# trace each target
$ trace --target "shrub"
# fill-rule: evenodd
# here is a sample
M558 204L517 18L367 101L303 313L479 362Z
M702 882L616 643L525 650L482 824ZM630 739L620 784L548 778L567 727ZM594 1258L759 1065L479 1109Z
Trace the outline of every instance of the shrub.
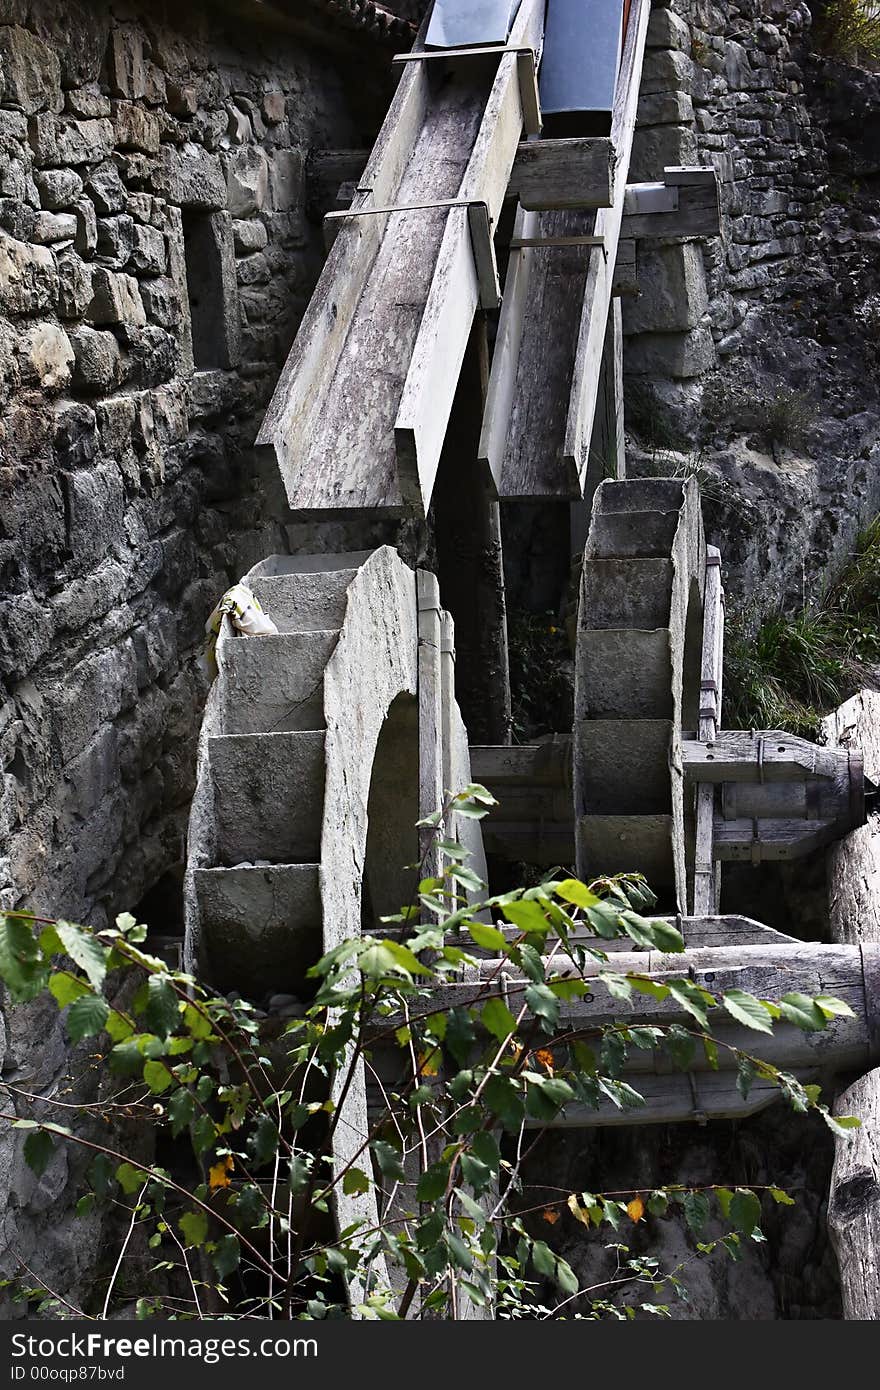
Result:
M814 37L819 48L829 55L853 62L866 61L873 64L880 61L880 9L874 0L825 0L816 16L813 28Z

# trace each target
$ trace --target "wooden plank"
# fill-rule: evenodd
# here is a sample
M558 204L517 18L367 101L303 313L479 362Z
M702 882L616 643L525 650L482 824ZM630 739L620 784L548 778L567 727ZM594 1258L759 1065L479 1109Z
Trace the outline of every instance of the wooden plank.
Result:
M643 191L641 198L633 203L632 210L626 207L619 231L622 236L644 239L654 237L673 238L696 237L712 237L720 235L720 206L717 186L695 186L667 187L662 184L640 186ZM648 189L656 190L649 196Z
M681 166L667 166L664 170L664 183L671 186L715 186L717 182L717 174L714 167Z
M612 282L612 292L613 296L628 295L635 295L639 293L637 278L635 240L627 238L621 238L618 243L618 250Z
M583 1129L691 1122L702 1123L711 1120L740 1120L759 1112L780 1099L779 1089L769 1082L754 1081L746 1100L740 1095L730 1075L715 1077L684 1075L657 1076L637 1073L627 1075L627 1081L645 1100L645 1107L621 1109L604 1099L597 1110L578 1103L568 1105L551 1122L526 1120L526 1128L545 1127L552 1130Z
M417 570L418 631L419 805L419 818L424 819L440 809L443 803L443 716L442 617L437 577L426 570ZM419 827L419 851L424 874L432 877L440 871L440 856L435 844L436 837L430 828Z
M509 191L518 197L521 205L528 210L608 207L614 199L615 153L609 136L561 140L531 140L520 144L511 174Z
M487 56L494 58L511 52L516 55L524 129L527 134L538 136L542 125L537 77L537 51L530 46L508 45L502 47L494 46L470 46L442 52L416 52L394 55L392 65L439 60L451 68L453 64Z
M429 293L403 389L394 427L400 485L405 501L422 515L427 512L449 415L477 303L476 278L466 221L456 209L449 214ZM493 224L501 210L522 126L522 111L515 54L503 56L458 194L462 199L485 202ZM510 43L531 41L536 44L540 36L543 8L538 0L523 0Z
M725 820L716 816L713 829L713 852L716 860L759 863L769 861L794 859L830 843L841 835L838 822L797 819L741 819Z
M855 1115L861 1119L861 1127L835 1138L835 1154L828 1199L828 1227L839 1266L844 1319L851 1320L880 1320L880 1070L872 1070L837 1093L832 1108L834 1115ZM880 838L875 817L829 851L827 858L828 899L831 934L834 941L877 947L880 942ZM841 738L863 751L867 775L875 781L880 780L880 693L865 689L823 721L827 740L835 744ZM874 977L873 987L880 995L880 982Z
M822 779L836 782L848 775L849 749L822 747L784 731L771 730L756 732L721 729L708 742L685 736L682 743L683 766L687 776L693 780L717 783L728 782L804 782L809 779ZM707 701L716 699L719 691L703 691Z
M510 252L499 322L491 368L478 450L478 460L487 464L496 490L500 487L510 416L513 403L523 327L524 311L534 252L525 247ZM521 207L517 211L514 229L514 237L533 236L537 228L537 217Z
M604 247L595 249L590 253L562 452L564 464L577 478L583 493L589 466L589 446L597 400L598 380L623 210L623 204L636 118L641 74L651 0L633 0L626 37L612 116L611 135L616 157L614 201L611 206L597 210L594 231L606 241Z

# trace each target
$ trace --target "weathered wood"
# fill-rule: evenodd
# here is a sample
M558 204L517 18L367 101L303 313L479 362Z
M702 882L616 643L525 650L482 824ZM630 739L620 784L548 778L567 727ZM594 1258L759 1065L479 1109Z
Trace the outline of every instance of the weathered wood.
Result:
M595 208L611 205L614 193L615 157L610 137L559 140L532 140L520 144L510 177L509 192L517 196L522 207L528 210Z
M611 136L616 156L614 200L610 207L597 210L594 233L604 238L604 247L590 251L583 302L583 308L571 381L571 389L562 454L566 468L574 472L583 494L590 462L589 447L597 399L598 377L610 300L636 116L643 58L651 0L634 0L630 14L612 115Z
M720 552L717 547L707 545L706 580L704 595L699 708L699 745L715 744L721 712L721 687L723 660L723 595ZM691 909L696 914L709 914L718 910L720 902L720 868L713 856L713 840L715 805L715 791L713 786L703 783L698 786L696 794L694 877Z
M720 235L720 206L717 185L708 186L704 184L672 186L657 184L631 185L627 190L627 199L620 227L620 235L640 239L655 237L672 238L695 237L711 237Z
M726 820L716 816L713 835L713 850L715 858L724 861L757 863L797 858L829 844L841 837L839 822L833 821L770 818Z
M849 775L850 750L836 747L823 747L787 732L772 729L758 732L718 729L715 738L704 742L687 737L682 743L685 772L692 780L712 782L804 782L811 778L834 780Z
M754 1031L741 1025L721 1009L712 1012L712 1032L720 1044L717 1062L721 1072L737 1068L736 1049L756 1053L774 1065L802 1074L817 1070L864 1073L880 1061L880 998L875 991L880 960L880 946L855 946L802 943L686 950L678 955L631 951L614 954L614 971L644 975L660 983L687 977L716 995L735 988L769 1000L791 993L834 995L849 1004L854 1016L834 1018L822 1031L810 1032L778 1020L771 1035L762 1036L758 1045ZM687 1015L673 995L659 1001L634 991L629 1001L615 1000L598 984L596 990L560 1005L559 1031L592 1030L611 1024L669 1024ZM461 979L440 985L432 995L433 1006L442 1009L473 1005L492 995L501 996L514 1011L521 1006L529 981L508 959L486 959L464 969ZM600 961L577 966L561 952L553 957L553 974L572 974L589 980L607 967ZM705 1055L697 1054L690 1065L696 1073L716 1070ZM656 1056L652 1068L659 1073L675 1070L672 1060ZM624 1070L638 1071L645 1061L631 1055Z
M427 512L458 377L477 304L475 271L468 238L459 213L454 209L449 215L394 424L400 480L409 505ZM523 121L516 54L506 53L502 58L458 193L462 199L485 202L492 224L497 220L507 187ZM544 10L537 0L524 0L511 33L511 44L539 42Z
M701 1124L711 1120L740 1120L759 1112L779 1099L780 1091L769 1082L754 1082L745 1101L737 1090L730 1072L722 1076L685 1074L658 1077L634 1072L626 1080L644 1098L645 1106L621 1109L603 1099L595 1110L582 1104L569 1104L551 1122L526 1120L527 1128L569 1129L691 1122Z
M523 328L523 321L533 254L527 247L510 251L503 299L490 374L478 449L478 459L487 465L496 490L500 488L510 415L513 405ZM514 237L533 236L538 225L536 215L518 208L514 227Z
M476 460L486 381L488 352L485 316L478 312L473 325L444 442L434 494L433 509L437 551L437 566L443 602L455 617L457 646L461 657L456 678L458 700L466 726L475 738L504 744L510 736L511 710L502 538L495 489L487 468Z
M880 1070L875 1069L854 1081L836 1096L832 1110L838 1115L858 1115L862 1126L835 1140L835 1155L828 1201L829 1231L839 1264L844 1318L852 1320L880 1320ZM875 816L869 822L830 850L827 859L830 928L834 941L880 944L880 834ZM831 743L842 739L862 747L867 774L875 781L880 777L880 693L865 689L824 721L824 732Z
M336 206L338 191L342 185L353 185L352 195L363 175L370 151L359 149L315 149L310 152L306 164L306 179L307 205L313 215L321 217Z
M461 206L339 219L343 224L304 319L257 441L275 452L292 508L307 512L386 509L423 515L428 506L442 440L477 299L471 221L480 215ZM502 56L455 63L442 82L432 82L429 61L408 62L354 201L353 210L445 203L486 204L489 227L499 214L523 125L518 53L505 51ZM534 48L540 45L543 8L539 0L524 0L514 26L512 44ZM478 256L485 286L498 294L489 237L478 235Z
M636 295L639 291L637 279L635 240L631 239L621 238L618 243L618 250L612 282L612 294L616 296L623 295Z
M443 719L442 614L438 581L435 575L423 570L417 570L418 631L419 787L419 818L423 819L441 808L443 802ZM425 875L435 875L439 870L439 854L434 845L435 836L429 827L420 827L419 832L419 850Z

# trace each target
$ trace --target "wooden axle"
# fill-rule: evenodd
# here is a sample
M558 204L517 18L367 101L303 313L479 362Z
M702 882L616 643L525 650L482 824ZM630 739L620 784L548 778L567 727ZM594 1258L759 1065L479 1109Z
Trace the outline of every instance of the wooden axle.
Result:
M865 1072L880 1063L880 947L809 943L786 944L698 948L677 955L631 951L615 952L611 965L592 961L581 969L561 953L550 962L547 973L581 975L587 980L605 970L643 975L659 983L685 978L717 995L735 988L773 1001L787 994L832 995L849 1004L854 1016L832 1019L824 1030L809 1033L787 1022L777 1022L771 1037L742 1026L721 1009L711 1011L711 1031L719 1044L718 1069L733 1070L738 1065L734 1049L741 1049L789 1071ZM698 1032L703 1031L672 996L660 1001L634 992L630 1002L614 1000L599 981L594 992L560 1005L560 1032L591 1032L610 1025L664 1025L682 1023ZM509 960L487 959L468 969L461 979L440 985L433 995L434 1006L441 1009L471 1006L499 994L515 1014L522 1005L529 981ZM676 1069L665 1055L641 1053L630 1058L631 1069L661 1075ZM714 1070L700 1048L691 1064L692 1071Z

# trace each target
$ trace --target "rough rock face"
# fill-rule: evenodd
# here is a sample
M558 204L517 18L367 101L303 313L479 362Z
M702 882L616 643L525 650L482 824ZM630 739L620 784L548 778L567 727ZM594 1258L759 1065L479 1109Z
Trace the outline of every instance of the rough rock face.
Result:
M738 0L677 0L673 8L653 11L635 150L634 177L656 176L657 162L713 164L719 174L724 234L701 248L681 244L640 249L641 299L626 306L629 426L636 440L630 471L662 472L684 467L717 476L706 489L710 538L723 547L729 593L738 602L792 605L815 593L825 573L843 560L859 528L880 509L880 395L877 378L879 308L876 298L880 236L876 126L877 77L818 56L811 50L808 6Z

